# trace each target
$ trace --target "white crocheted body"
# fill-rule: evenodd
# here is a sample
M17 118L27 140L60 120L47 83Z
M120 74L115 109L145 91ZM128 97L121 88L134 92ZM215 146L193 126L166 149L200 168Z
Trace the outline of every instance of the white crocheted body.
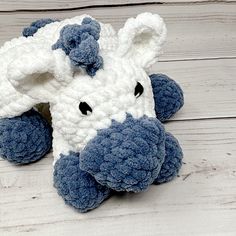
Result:
M30 109L39 102L37 100L33 99L25 94L20 93L17 91L15 89L7 79L7 69L9 64L16 58L22 55L29 50L27 44L35 45L36 46L41 44L42 47L50 50L52 45L58 40L60 32L63 27L68 24L81 24L83 18L89 15L82 15L78 16L58 22L51 23L40 29L36 33L33 37L26 38L24 37L19 37L5 43L0 49L0 114L0 118L11 117L17 116ZM102 50L114 50L117 46L117 37L115 32L111 25L105 24L100 23L101 27L101 36L99 41L99 45ZM33 63L32 61L29 63Z
M29 40L23 37L19 37L21 38L11 40L10 42L5 43L3 47L0 50L0 109L0 118L13 117L19 115L31 107L35 105L35 100L26 95L18 92L7 79L7 72L9 64L18 56L22 54L24 50L24 47L19 46ZM14 48L17 47L17 49Z
M119 122L124 122L127 113L131 114L134 118L139 118L145 115L151 117L155 117L153 94L152 95L151 83L149 78L143 69L138 67L132 62L130 60L122 59L113 55L108 55L104 56L106 62L104 65L104 69L97 72L96 76L92 78L87 75L83 75L79 74L75 76L70 86L68 86L58 98L57 102L51 106L51 111L53 119L54 130L58 130L65 143L70 145L66 150L64 144L63 147L56 145L54 146L55 158L61 153L65 154L71 150L78 152L83 149L89 140L96 136L97 130L107 128L110 126L113 119ZM78 108L81 101L88 103L93 110L91 114L86 116L82 114ZM137 98L134 95L134 89L138 81L144 86L144 92L141 97Z
M54 155L57 160L61 153L66 154L70 151L79 152L92 138L96 136L97 130L109 127L113 119L120 122L124 122L127 112L136 118L146 115L150 117L155 117L154 102L150 80L145 70L157 60L160 48L166 36L166 30L163 20L158 16L147 12L127 21L125 27L119 31L118 37L110 25L100 23L101 27L101 35L99 41L100 53L104 62L103 69L98 70L94 78L87 75L83 69L72 66L69 59L61 49L52 50L51 46L58 40L62 27L69 24L80 24L85 15L49 24L42 28L32 37L15 39L5 44L0 50L0 109L0 118L19 115L41 102L49 102L52 117L53 131L53 143ZM86 116L78 109L80 102L86 102L92 109L92 113ZM133 93L138 82L145 88L142 96L136 98Z

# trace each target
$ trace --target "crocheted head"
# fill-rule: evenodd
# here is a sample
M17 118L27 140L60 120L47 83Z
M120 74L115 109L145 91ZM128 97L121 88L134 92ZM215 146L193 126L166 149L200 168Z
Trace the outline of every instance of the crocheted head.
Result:
M174 137L167 133L157 116L162 120L170 118L183 104L183 93L179 86L172 80L161 75L148 76L147 71L153 63L157 62L161 47L166 37L166 27L161 17L157 14L143 13L134 18L128 19L123 28L116 34L111 25L99 23L90 17L85 15L76 17L58 22L49 22L49 24L33 24L33 29L24 30L24 35L29 37L21 37L6 44L0 51L1 57L0 62L4 64L2 71L1 88L5 88L1 93L0 105L1 109L0 114L1 118L18 116L32 108L37 103L49 103L52 118L53 134L53 149L55 170L54 175L54 181L59 193L67 203L85 212L97 206L110 195L111 190L138 192L145 190L150 184L164 182L173 178L177 173L181 165L182 153L177 141Z

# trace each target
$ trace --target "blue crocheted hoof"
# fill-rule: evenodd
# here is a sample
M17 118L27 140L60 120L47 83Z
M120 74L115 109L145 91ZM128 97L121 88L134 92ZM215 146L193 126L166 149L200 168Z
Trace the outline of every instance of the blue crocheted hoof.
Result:
M127 115L126 120L122 123L112 121L111 127L98 131L97 136L89 142L81 153L80 157L81 159L80 167L94 176L97 181L102 184L117 191L124 191L139 192L145 190L157 177L164 159L165 153L165 132L162 124L155 118L149 118L145 116L139 119L134 119L131 115Z
M32 109L20 116L12 118L6 118L0 120L0 156L7 160L16 164L25 164L33 162L38 160L44 156L51 149L52 143L52 128L48 123L39 113Z
M170 118L182 107L184 103L184 99L183 92L179 85L173 80L171 79L167 76L163 74L154 74L150 76L153 91L155 103L155 109L157 117L159 120L164 121Z
M89 210L93 209L97 207L106 199L110 196L111 190L106 187L101 185L95 181L94 177L93 177L88 173L80 169L79 164L80 161L79 154L71 153L66 156L61 154L61 157L56 163L54 167L54 185L57 189L59 195L64 199L65 203L69 204L77 209L81 212L85 212Z
M154 184L158 184L170 181L177 175L182 165L182 161L183 155L182 150L179 144L177 139L172 135L170 133L166 133L166 139L165 143L166 153L165 160L161 168L161 170L157 178L154 182Z

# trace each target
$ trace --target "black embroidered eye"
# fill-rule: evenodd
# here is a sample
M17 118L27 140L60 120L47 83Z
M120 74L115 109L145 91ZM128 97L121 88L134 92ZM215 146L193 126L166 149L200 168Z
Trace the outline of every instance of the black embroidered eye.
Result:
M137 84L135 88L134 94L136 98L137 98L142 95L142 94L144 90L143 86L138 82L137 83Z
M89 113L92 113L92 108L85 102L80 102L79 107L80 110L82 114L87 115L89 115Z

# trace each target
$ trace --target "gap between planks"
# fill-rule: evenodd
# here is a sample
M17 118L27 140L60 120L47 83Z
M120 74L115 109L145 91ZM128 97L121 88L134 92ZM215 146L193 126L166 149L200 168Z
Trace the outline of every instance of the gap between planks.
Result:
M166 74L178 82L184 91L185 99L185 103L183 107L171 120L175 121L190 120L212 119L231 118L236 118L236 98L235 94L236 90L236 82L235 78L236 72L236 66L235 68L236 59L221 59L219 60L202 60L178 62L160 62L154 65L151 69L150 74L155 73L162 73Z
M208 7L204 5L172 6L165 6L164 4L152 6L148 5L118 8L97 8L84 10L70 11L44 12L4 13L0 14L0 44L15 37L21 35L22 29L36 19L53 17L60 19L69 18L77 15L86 14L90 14L98 20L104 23L111 23L117 32L129 17L133 17L142 12L148 11L160 14L164 19L167 25L168 33L166 44L164 46L164 54L160 56L162 61L181 60L192 60L210 58L232 58L236 57L236 49L235 45L236 35L236 4L229 5L221 4L214 4Z
M97 209L86 214L81 214L66 205L58 195L52 185L52 158L48 157L35 164L20 167L16 167L6 162L0 162L1 167L0 178L1 182L0 187L1 192L0 205L0 232L5 236L16 235L28 232L32 235L76 235L78 231L85 235L118 235L123 232L127 235L154 235L158 232L168 235L190 235L194 233L200 235L211 235L235 232L236 228L234 221L236 214L236 188L235 184L236 172L235 150L236 136L236 120L210 120L204 121L180 122L165 124L166 129L177 137L184 151L185 157L183 167L178 178L169 183L151 187L146 193L114 195ZM141 227L131 227L138 222Z
M206 4L214 4L221 3L228 4L236 2L235 0L180 0L182 1L174 0L153 1L137 0L120 0L111 2L102 0L91 1L80 1L79 6L77 1L69 0L71 1L58 1L53 0L49 1L40 1L40 3L32 0L25 1L21 1L21 2L12 0L10 1L3 2L1 7L0 12L20 12L51 11L60 11L77 10L93 8L119 7L124 7L144 5L159 5L157 4L173 5Z

